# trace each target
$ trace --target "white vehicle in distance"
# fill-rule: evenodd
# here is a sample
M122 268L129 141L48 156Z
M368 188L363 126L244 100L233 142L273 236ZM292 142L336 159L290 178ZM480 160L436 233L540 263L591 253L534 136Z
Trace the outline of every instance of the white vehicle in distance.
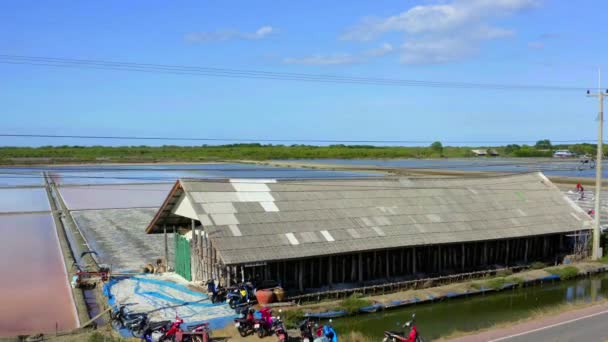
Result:
M568 150L558 150L554 152L553 157L556 158L572 158L576 157L576 154Z

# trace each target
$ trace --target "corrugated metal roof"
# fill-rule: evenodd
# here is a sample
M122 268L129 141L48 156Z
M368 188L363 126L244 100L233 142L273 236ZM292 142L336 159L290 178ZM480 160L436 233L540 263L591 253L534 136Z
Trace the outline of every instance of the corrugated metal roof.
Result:
M234 264L315 256L418 245L488 240L564 232L590 228L590 218L569 200L541 173L529 174L483 178L439 178L435 179L397 178L342 180L302 180L268 181L252 180L250 184L245 180L217 182L194 180L180 180L165 203L169 207L180 191L185 191L225 264ZM162 208L148 228L148 232L157 232L164 222L177 222L169 208Z

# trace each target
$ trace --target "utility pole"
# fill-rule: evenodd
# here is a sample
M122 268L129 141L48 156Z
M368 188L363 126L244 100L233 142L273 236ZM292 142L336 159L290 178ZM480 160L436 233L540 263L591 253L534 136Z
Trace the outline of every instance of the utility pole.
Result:
M598 128L597 156L596 159L596 175L595 198L595 221L593 233L592 260L599 260L602 256L600 252L600 237L601 233L600 220L601 215L600 212L601 207L600 204L602 177L602 158L603 154L602 150L603 140L603 103L604 97L608 97L608 90L604 93L602 93L601 86L601 71L598 70L598 93L591 93L588 89L587 94L588 97L597 97L599 101Z

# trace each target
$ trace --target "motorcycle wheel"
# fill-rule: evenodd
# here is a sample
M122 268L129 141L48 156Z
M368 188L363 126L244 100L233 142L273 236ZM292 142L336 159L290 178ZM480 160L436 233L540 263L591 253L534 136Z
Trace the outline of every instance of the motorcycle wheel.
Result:
M144 328L140 326L141 327L138 327L131 329L131 333L133 337L140 339L143 339L144 335Z
M424 340L421 336L417 336L416 338L416 342L424 342Z
M111 326L116 330L120 330L123 326L122 322L119 319L115 318L111 320Z
M258 330L257 333L257 334L260 339L264 337L265 335L265 330L262 328Z
M248 331L247 331L244 329L239 327L239 329L238 330L241 337L246 337L248 335Z
M234 299L230 299L229 304L229 305L231 309L235 309L236 307L236 301Z

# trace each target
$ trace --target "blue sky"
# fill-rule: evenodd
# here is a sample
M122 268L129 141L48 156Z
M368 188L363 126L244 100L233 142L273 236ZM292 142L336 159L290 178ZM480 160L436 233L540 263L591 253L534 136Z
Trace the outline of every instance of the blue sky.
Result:
M604 66L608 87L607 3L603 1L495 0L410 1L353 1L341 2L313 1L131 1L80 2L0 1L0 54L89 59L256 70L439 81L589 87L597 86L597 66ZM584 92L514 91L471 89L401 87L222 78L84 69L69 69L0 63L0 133L211 137L220 138L487 141L552 139L556 140L593 139L596 135L597 100L586 98ZM0 138L0 145L81 144L141 144L137 142Z

